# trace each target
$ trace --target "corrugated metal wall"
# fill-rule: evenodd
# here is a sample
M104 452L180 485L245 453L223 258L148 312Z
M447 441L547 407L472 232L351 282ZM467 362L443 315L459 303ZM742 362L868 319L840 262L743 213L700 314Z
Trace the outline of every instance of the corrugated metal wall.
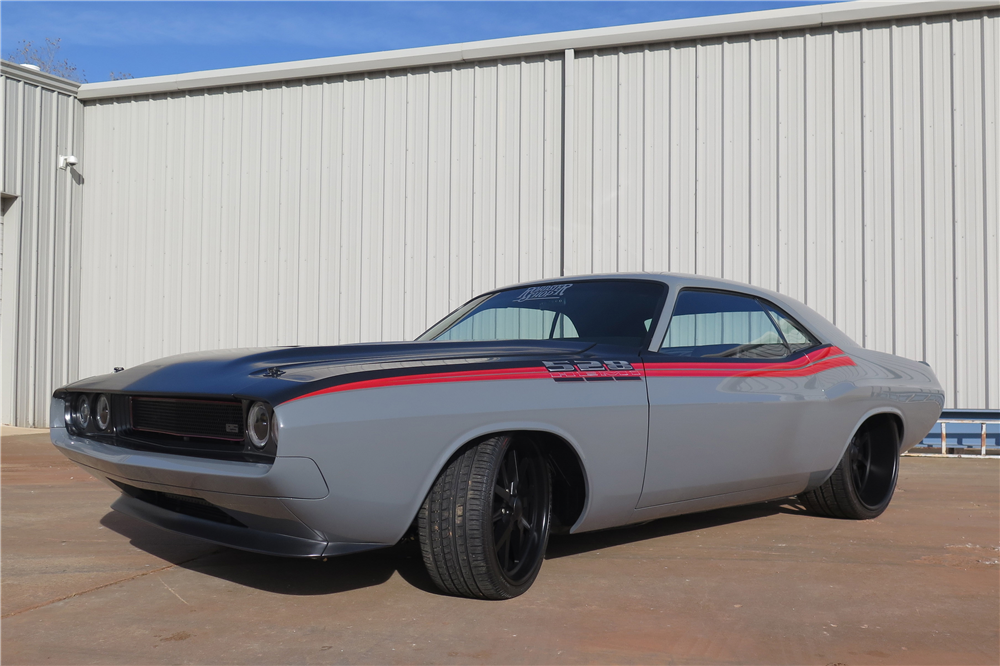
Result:
M566 273L640 270L689 272L748 282L789 294L811 305L864 346L930 362L947 389L947 407L1000 409L1000 281L998 277L998 140L997 135L1000 17L994 12L579 53L567 73Z
M948 407L1000 409L1000 341L997 218L998 11L655 45L87 102L83 115L87 155L78 170L87 183L80 242L80 314L69 313L81 354L65 365L72 379L184 351L252 345L336 343L411 338L465 299L490 287L546 276L603 271L670 270L726 277L777 289L808 302L865 346L931 362L948 390ZM36 400L33 422L44 423L44 406ZM44 373L32 395L47 394Z
M77 352L79 316L71 306L79 267L74 254L78 239L71 231L79 226L81 176L72 169L58 169L58 155L81 155L79 137L82 107L73 94L75 86L44 76L5 66L0 78L3 137L2 189L9 206L3 215L2 346L3 379L2 390L2 422L23 425L45 425L52 388L79 376Z
M88 152L82 281L91 287L80 318L81 375L97 374L181 351L238 346L339 343L412 338L473 295L496 285L559 275L562 53L552 57L365 75L110 101L86 105L85 122Z

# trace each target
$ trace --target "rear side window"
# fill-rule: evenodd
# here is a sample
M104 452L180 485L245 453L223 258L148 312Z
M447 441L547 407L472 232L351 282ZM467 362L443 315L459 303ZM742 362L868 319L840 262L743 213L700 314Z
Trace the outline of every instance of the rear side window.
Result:
M779 359L815 345L815 340L791 319L770 304L753 297L725 292L688 289L680 292L660 352L670 356L697 358Z
M803 327L797 322L771 304L765 301L764 303L770 315L772 316L790 349L793 353L818 346L819 342Z

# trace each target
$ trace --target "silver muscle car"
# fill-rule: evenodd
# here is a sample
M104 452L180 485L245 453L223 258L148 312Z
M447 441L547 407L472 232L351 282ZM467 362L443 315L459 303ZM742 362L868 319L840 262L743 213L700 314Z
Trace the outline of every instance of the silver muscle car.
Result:
M794 496L816 514L855 519L875 518L885 510L895 489L899 455L923 439L940 414L944 393L928 365L861 348L821 316L801 303L773 292L732 282L678 274L616 274L546 280L492 291L467 302L413 342L202 352L182 355L71 384L54 392L51 413L51 440L65 455L122 492L112 508L166 529L241 549L284 556L323 557L390 546L414 530L434 583L450 594L493 599L523 594L537 576L551 531L584 532L691 512Z

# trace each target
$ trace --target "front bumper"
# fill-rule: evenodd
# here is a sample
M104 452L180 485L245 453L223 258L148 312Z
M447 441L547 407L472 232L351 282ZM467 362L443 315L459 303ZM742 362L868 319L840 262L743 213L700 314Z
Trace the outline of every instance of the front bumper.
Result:
M386 544L357 543L331 540L326 535L303 522L291 509L305 501L320 501L330 493L321 471L310 457L277 457L273 464L226 461L131 450L71 435L65 428L52 427L51 440L62 453L96 477L104 480L123 493L112 505L113 509L165 529L235 548L267 554L296 557L317 557L343 554L381 547Z

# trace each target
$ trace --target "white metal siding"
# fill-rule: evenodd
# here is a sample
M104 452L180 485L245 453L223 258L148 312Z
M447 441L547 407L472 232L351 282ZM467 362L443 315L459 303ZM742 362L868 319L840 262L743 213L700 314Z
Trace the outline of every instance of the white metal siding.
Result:
M733 279L777 290L805 301L866 347L930 362L947 389L947 407L1000 409L1000 346L997 219L998 14L993 12L575 53L566 154L573 201L566 206L566 273L666 269Z
M77 377L74 326L70 304L74 285L72 255L74 217L79 211L80 176L72 169L58 170L58 155L81 155L77 137L80 103L63 87L47 88L44 77L27 75L28 80L19 80L17 72L8 72L6 65L0 81L3 136L2 193L17 197L3 218L3 251L4 263L2 329L2 423L46 424L51 389Z
M435 65L387 71L351 72L302 80L250 82L244 71L236 86L194 90L195 74L175 83L188 90L89 100L80 114L69 96L8 79L4 80L4 188L13 177L22 196L4 219L4 260L11 275L12 246L20 250L16 328L5 322L4 372L18 388L4 396L4 420L44 425L48 392L66 381L181 352L239 346L336 343L412 338L465 299L493 286L549 276L603 271L670 270L731 278L782 291L812 305L863 345L930 362L946 387L948 407L1000 409L1000 291L997 193L1000 13L993 9L959 14L713 37L647 44L614 47L608 36L548 55L462 62L471 47ZM48 162L70 150L82 158L74 180ZM11 280L4 279L4 309L10 311Z
M341 343L412 338L476 293L499 285L559 275L562 64L563 55L203 91L96 102L86 106L88 202L84 217L82 283L91 286L80 316L81 377L184 351L242 346Z

